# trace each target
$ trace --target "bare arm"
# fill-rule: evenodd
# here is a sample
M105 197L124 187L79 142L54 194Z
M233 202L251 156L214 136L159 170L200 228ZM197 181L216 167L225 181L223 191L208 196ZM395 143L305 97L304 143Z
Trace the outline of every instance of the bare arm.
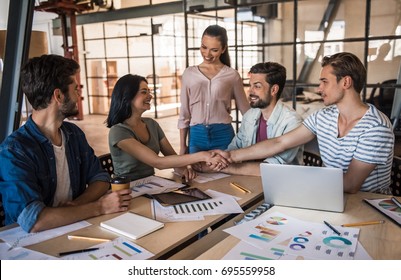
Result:
M370 164L354 159L353 159L350 164L347 171L344 175L343 178L344 192L351 193L355 193L359 191L362 185L371 172L376 168L376 164Z
M188 149L187 140L188 132L189 128L183 128L181 129L180 130L180 155L186 154L188 153Z
M109 182L96 181L90 184L89 184L85 191L78 197L73 201L69 204L72 205L82 205L87 203L92 202L98 199L103 195L109 190Z
M127 211L131 200L131 190L123 190L115 192L106 193L99 197L101 190L95 190L95 184L94 184L88 188L82 196L84 198L78 198L68 206L56 207L46 207L41 211L35 224L29 232L37 232L73 223L101 215L124 211ZM93 199L92 201L86 201Z
M279 137L266 140L255 144L245 148L234 150L229 152L229 156L233 162L239 162L251 160L261 160L266 158L271 157L288 149L304 144L312 140L315 136L312 132L307 129L303 124L297 128ZM219 153L226 158L228 153L226 155Z
M185 180L187 182L195 178L197 174L195 170L194 171L191 165L188 165L184 167L176 167L174 168L175 172L179 173ZM160 142L161 151L164 156L177 155L177 154L171 144L165 136Z
M168 168L183 167L195 163L202 162L206 162L212 165L216 165L221 162L224 162L224 159L221 159L220 156L215 156L215 154L211 152L200 152L192 154L180 155L170 155L162 157L158 155L152 150L133 138L129 138L118 142L117 146L124 151L134 157L138 160L149 165L158 169L164 169Z
M259 176L260 176L260 163L262 162L247 162L243 163L233 163L229 165L225 168L221 170L221 172L229 174L238 175Z

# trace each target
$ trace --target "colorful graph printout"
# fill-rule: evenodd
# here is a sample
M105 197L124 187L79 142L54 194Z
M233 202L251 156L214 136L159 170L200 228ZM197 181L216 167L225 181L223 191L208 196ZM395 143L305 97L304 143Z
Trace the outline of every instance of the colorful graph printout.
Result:
M254 220L249 221L227 229L225 231L232 235L253 246L260 249L265 253L263 256L275 259L317 259L340 260L354 259L359 233L359 228L345 228L333 225L340 231L341 236L338 236L323 223L315 223L304 221L279 213L265 213ZM272 221L286 221L286 223L278 224L268 223ZM267 256L266 252L271 252ZM241 259L243 257L237 256Z
M270 229L261 225L258 225L254 228L256 229L260 232L257 234L252 234L248 235L252 238L255 238L263 241L268 242L275 238L280 232L272 229Z
M392 220L398 225L401 226L401 208L397 207L395 203L390 200L392 199L386 198L384 199L364 199L365 202L372 206L386 216Z
M155 254L153 254L142 247L127 239L122 237L118 237L112 241L93 246L101 249L89 252L63 256L62 259L73 260L143 260L151 258Z
M387 200L383 200L378 203L380 207L381 207L386 210L393 211L397 213L401 213L401 208L400 208L393 202L389 199L385 199Z
M267 221L267 223L275 225L283 225L287 223L287 219L286 219L282 217L270 217Z
M132 191L131 194L132 197L137 197L146 194L155 194L160 193L167 192L171 190L180 188L184 186L183 184L163 178L156 176L149 176L144 178L133 181L129 184Z

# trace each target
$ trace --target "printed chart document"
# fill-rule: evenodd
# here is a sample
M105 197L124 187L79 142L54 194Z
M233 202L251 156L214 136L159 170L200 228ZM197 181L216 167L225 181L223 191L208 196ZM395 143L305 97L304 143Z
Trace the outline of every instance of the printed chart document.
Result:
M364 201L373 207L392 220L401 227L401 208L396 205L390 198L386 198L384 199L364 199Z
M27 246L34 244L57 237L67 233L92 225L85 221L79 222L64 226L36 233L27 233L20 227L11 228L11 229L0 232L0 238L7 243L13 248Z
M184 187L184 184L173 181L163 178L155 176L149 176L144 178L133 181L129 184L132 191L131 196L134 198L146 194L155 194L167 192Z
M216 192L210 192L208 190L204 192L213 197L210 199L190 203L186 203L170 206L163 207L157 202L153 201L153 205L152 209L154 217L158 220L165 222L173 222L195 220L204 220L203 216L208 215L228 214L237 213L243 213L242 209L238 203L236 197L222 193Z
M233 249L226 258L232 259L294 259L349 260L355 258L356 250L358 245L359 229L357 228L334 226L342 235L338 235L323 223L314 223L300 220L278 212L273 213L265 213L255 219L224 230L228 233L242 240L242 243Z
M0 243L0 259L3 260L56 260L57 258L43 253L28 249L21 247L15 248L11 250L9 250L10 246L6 243Z
M109 220L100 223L100 226L107 229L117 233L128 237L134 239L138 239L152 232L164 227L164 223L130 212L128 212Z
M155 255L142 247L127 239L122 237L119 237L111 241L92 246L92 248L99 248L99 250L69 255L64 256L60 259L69 260L145 260L150 258Z

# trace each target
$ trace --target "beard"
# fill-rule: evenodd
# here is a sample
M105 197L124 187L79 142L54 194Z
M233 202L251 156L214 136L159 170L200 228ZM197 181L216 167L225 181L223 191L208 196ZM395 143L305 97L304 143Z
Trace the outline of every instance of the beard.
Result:
M77 103L72 101L68 94L65 97L64 103L63 104L61 108L61 113L63 114L64 118L68 118L77 115L78 113Z
M250 107L252 108L256 108L263 109L269 106L270 104L270 98L268 99L260 99L260 98L255 101L250 101ZM249 95L250 99L252 97L258 97L254 95Z

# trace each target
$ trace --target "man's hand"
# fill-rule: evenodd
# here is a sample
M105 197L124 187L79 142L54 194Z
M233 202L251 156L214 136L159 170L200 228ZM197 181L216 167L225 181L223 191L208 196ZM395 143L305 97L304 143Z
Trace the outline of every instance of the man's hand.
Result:
M129 207L132 198L130 194L131 194L131 189L125 189L123 190L116 191L112 192L109 192L101 197L98 201L100 203L101 209L102 214L109 214L117 212L127 211Z

